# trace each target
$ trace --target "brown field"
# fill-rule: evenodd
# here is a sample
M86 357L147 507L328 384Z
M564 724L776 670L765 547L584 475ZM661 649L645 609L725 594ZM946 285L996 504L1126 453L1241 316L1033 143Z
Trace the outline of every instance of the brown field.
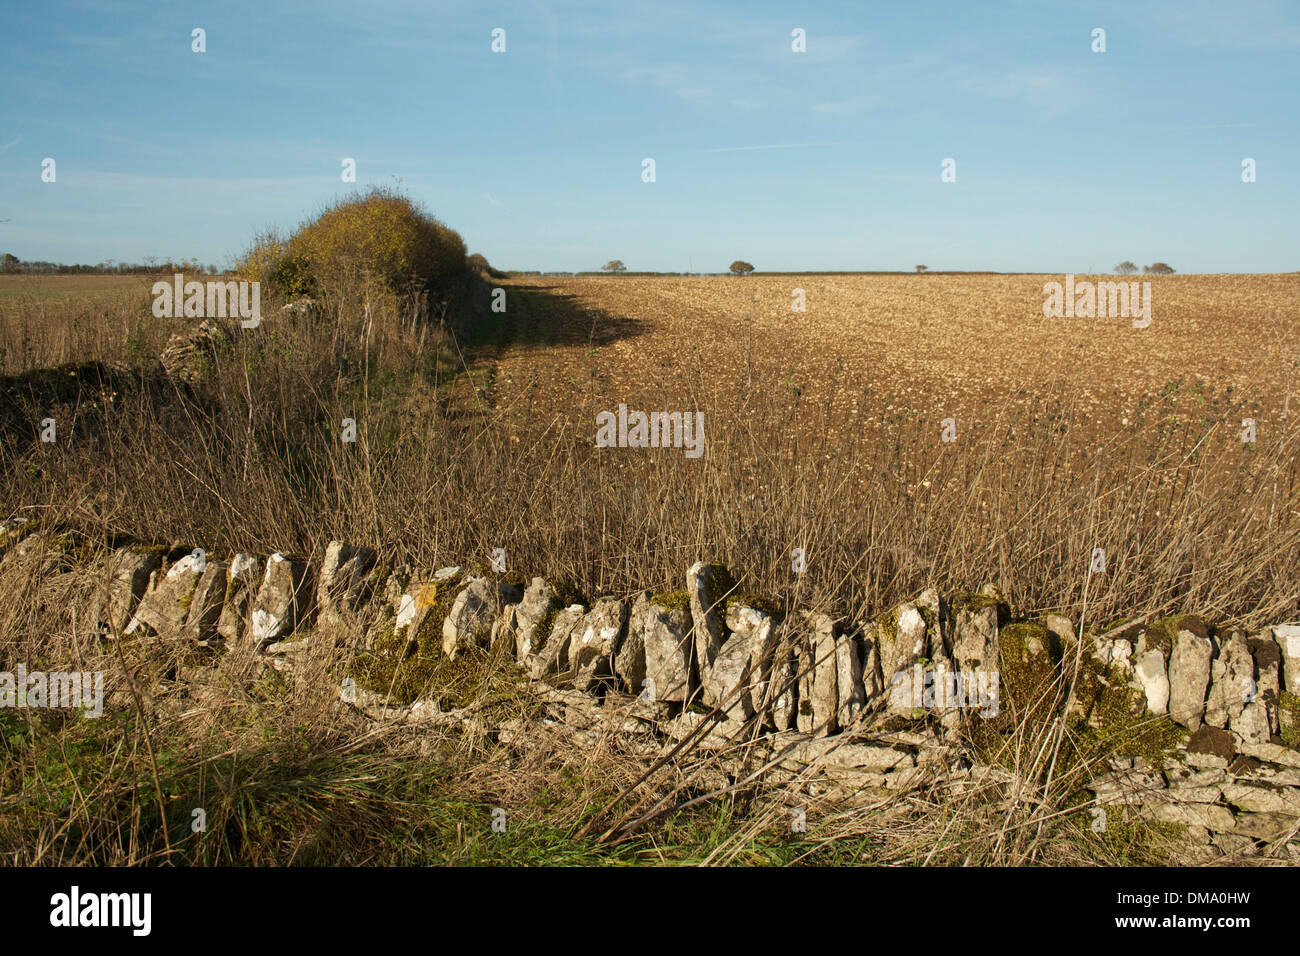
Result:
M147 291L155 278L139 275L73 275L12 274L0 276L0 300L31 299L62 297L109 296L121 292Z
M872 435L888 423L911 420L932 425L951 415L961 432L1030 410L1048 393L1078 404L1099 443L1159 418L1236 427L1238 412L1280 428L1288 384L1300 354L1300 275L1154 277L1152 326L1135 330L1128 319L1044 319L1042 285L1061 276L793 276L517 279L516 286L564 297L583 310L561 313L570 338L581 341L591 332L589 315L604 313L635 324L636 334L616 336L590 350L570 349L545 357L546 400L563 407L586 393L603 400L666 401L674 408L727 400L747 387L796 389L803 404L831 404L837 431ZM534 354L519 350L498 363L504 383L530 382L539 364ZM791 292L798 287L806 292L807 312L791 311ZM716 388L700 396L693 392L697 370Z

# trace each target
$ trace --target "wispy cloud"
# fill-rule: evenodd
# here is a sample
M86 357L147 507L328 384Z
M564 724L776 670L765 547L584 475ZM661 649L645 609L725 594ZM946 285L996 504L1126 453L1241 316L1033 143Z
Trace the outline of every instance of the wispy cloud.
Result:
M865 107L872 105L875 101L875 97L865 95L843 100L826 102L815 104L811 107L813 112L839 114L856 112Z
M23 137L17 135L14 139L0 147L0 152L6 151L21 142Z
M513 214L515 212L511 207L492 196L491 192L483 192L483 199L490 204Z

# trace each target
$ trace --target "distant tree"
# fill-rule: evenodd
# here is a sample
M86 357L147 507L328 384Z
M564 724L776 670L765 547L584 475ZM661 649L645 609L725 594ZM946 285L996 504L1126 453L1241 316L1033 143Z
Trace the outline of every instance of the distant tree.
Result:
M735 275L746 275L753 272L755 267L751 264L742 260L735 260L729 267L730 272Z
M921 264L914 267L917 273L922 273L928 270L928 265Z
M1157 274L1161 275L1172 274L1176 271L1164 262L1157 262L1143 268L1143 272L1149 274Z
M7 274L12 273L20 272L21 261L17 257L10 253L4 253L2 264L0 264L0 271Z
M1116 266L1114 271L1119 274L1132 274L1138 271L1137 265L1130 261L1126 260Z
M602 270L610 273L620 273L626 271L626 267L622 260L611 260L601 267Z

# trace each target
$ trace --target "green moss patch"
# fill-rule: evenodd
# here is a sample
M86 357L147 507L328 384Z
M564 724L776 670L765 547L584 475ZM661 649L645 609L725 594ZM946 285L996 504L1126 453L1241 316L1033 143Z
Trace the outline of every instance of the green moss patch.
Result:
M954 615L960 611L977 612L992 607L997 608L1002 604L997 598L975 592L959 591L953 597L950 604L951 610Z
M1300 697L1287 691L1282 691L1279 695L1278 705L1281 728L1280 736L1284 743L1293 748L1300 748Z
M556 615L561 611L575 604L590 607L587 597L571 581L564 580L549 585L553 598L552 605L535 627L532 642L532 654L540 653L549 640Z
M1145 646L1147 650L1159 649L1167 662L1170 658L1175 638L1180 630L1187 630L1207 639L1210 635L1210 628L1200 616L1191 614L1180 614L1162 618L1145 626Z
M730 595L725 602L725 608L728 610L734 607L748 607L770 616L775 620L780 620L784 618L786 613L783 607L777 602L750 592L741 592Z
M448 660L442 651L442 627L456 595L459 575L447 581L425 584L416 595L417 602L428 607L418 631L411 635L407 628L397 629L392 621L388 622L375 637L369 650L359 653L355 658L350 672L359 685L374 692L387 694L404 703L409 703L448 681L446 671L454 670L469 653L462 653L454 660Z
M1003 627L999 633L1000 655L1000 676L1002 691L1017 710L1023 711L1031 708L1052 695L1060 661L1059 654L1055 652L1052 638L1045 626L1037 622L1018 622Z
M650 599L650 603L657 605L667 610L690 611L690 595L685 589L676 591L664 591L653 594Z
M705 585L706 593L712 601L718 601L735 591L737 584L733 576L725 565L718 563L710 563L705 565L701 572Z

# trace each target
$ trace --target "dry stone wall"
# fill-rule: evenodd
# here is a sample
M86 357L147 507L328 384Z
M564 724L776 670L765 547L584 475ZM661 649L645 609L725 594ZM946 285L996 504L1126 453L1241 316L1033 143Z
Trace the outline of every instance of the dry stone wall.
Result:
M704 749L723 749L741 737L768 757L772 772L796 775L810 768L840 791L897 790L931 778L983 780L1008 771L980 764L967 740L1006 711L1047 720L1062 711L1086 727L1147 726L1169 730L1153 753L1109 756L1085 788L1094 815L1116 805L1158 822L1178 824L1205 857L1251 852L1274 840L1300 855L1300 624L1280 624L1251 633L1185 615L1128 623L1080 636L1067 616L1013 622L997 587L946 598L933 589L865 621L845 621L818 610L781 612L769 602L741 594L727 568L700 562L686 570L683 590L588 600L545 579L450 567L427 573L388 566L374 550L334 541L318 565L291 554L207 556L201 551L133 545L95 556L97 624L105 635L165 635L214 651L242 647L280 669L292 668L296 656L348 626L363 635L358 665L346 682L379 713L447 715L423 696L422 662L475 657L513 661L581 745L585 734L621 733L651 750L691 736ZM0 524L0 561L39 577L57 573L78 561L79 547L69 535L12 520ZM522 727L496 727L503 742L518 736Z

